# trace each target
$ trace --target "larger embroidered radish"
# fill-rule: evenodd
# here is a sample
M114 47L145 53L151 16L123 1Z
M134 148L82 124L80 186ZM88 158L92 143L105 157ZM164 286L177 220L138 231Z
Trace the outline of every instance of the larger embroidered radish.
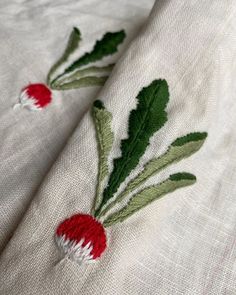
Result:
M90 215L84 214L76 214L62 222L58 227L56 231L56 240L58 245L66 255L69 258L75 261L80 264L84 262L92 262L97 260L102 254L106 248L106 237L105 230L102 224Z
M167 120L167 114L165 109L169 99L168 86L166 80L155 80L148 86L143 88L139 93L137 97L137 108L130 112L128 128L128 138L121 140L121 156L113 161L113 170L109 173L108 157L113 145L114 137L111 126L112 114L108 112L101 101L94 102L92 113L96 130L99 160L96 191L94 202L90 215L84 214L76 214L62 222L58 227L56 231L56 238L58 246L68 258L80 264L86 262L97 261L106 249L106 236L105 229L117 223L122 222L143 208L159 198L180 188L194 184L197 181L195 176L186 172L181 172L173 174L160 183L149 186L141 187L149 178L168 166L190 156L201 148L207 136L206 132L194 132L178 138L168 147L165 153L156 158L153 158L146 163L140 173L128 181L121 192L120 187L122 184L137 166L149 143L151 136L157 131L162 128ZM110 212L117 204L127 198L126 204L116 211Z

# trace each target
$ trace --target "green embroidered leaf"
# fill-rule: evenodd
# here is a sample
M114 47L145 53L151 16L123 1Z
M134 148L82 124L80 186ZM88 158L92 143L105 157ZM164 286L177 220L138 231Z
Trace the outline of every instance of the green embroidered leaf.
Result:
M77 69L90 63L95 62L103 58L104 57L115 53L119 44L122 43L125 37L125 33L123 29L122 31L112 33L110 32L106 33L101 40L97 41L92 51L90 52L85 53L83 56L78 59L67 68L66 68L64 72L56 78L53 82L54 82L66 74L67 74Z
M66 90L79 88L91 86L100 86L104 85L104 84L108 78L108 76L103 76L99 77L93 76L86 76L88 77L84 77L78 80L75 80L70 82L66 82L63 84L58 84L54 83L52 89L57 90Z
M50 87L51 78L53 74L57 69L60 66L65 62L67 61L69 57L77 48L81 39L81 35L80 30L74 27L69 39L67 46L63 54L59 60L53 65L48 74L47 79L47 83Z
M110 151L112 147L114 136L111 128L112 114L106 110L102 102L100 101L95 101L93 107L92 113L95 125L98 145L99 157L99 167L97 184L95 201L93 206L92 213L99 205L101 200L102 190L102 183L105 178L108 174L108 158Z
M51 88L56 90L60 90L62 88L68 89L77 88L96 85L103 85L108 77L114 65L115 64L111 64L111 65L101 67L95 66L90 67L83 69L81 69L69 74L70 75L65 75L59 79L58 79L52 83L51 84ZM91 79L91 77L95 77L95 79ZM94 75L101 75L99 76L92 76ZM80 82L81 78L86 78L81 80Z
M196 178L194 175L184 172L183 173L179 173L171 175L168 179L163 182L159 184L148 187L142 190L135 195L131 198L126 206L120 210L114 213L107 217L103 223L104 226L107 227L123 221L132 215L152 202L160 198L169 193L174 191L179 188L191 185L196 182Z
M54 84L63 84L66 82L71 82L87 76L95 75L95 74L99 75L100 74L104 75L105 72L108 75L110 73L114 66L114 64L111 64L107 66L98 67L100 66L93 66L86 68L78 70L65 76L61 79L58 79L56 83Z
M64 54L58 62L53 66L48 75L47 82L53 90L64 90L104 84L113 66L113 65L102 67L95 67L97 66L90 67L74 72L76 70L90 63L95 62L101 59L106 56L110 55L116 52L119 44L122 43L125 37L125 33L124 30L117 32L111 33L109 32L104 35L102 39L96 42L94 47L92 51L86 53L81 57L79 58L68 67L64 71L51 81L51 76L60 65L67 60L69 56L74 50L77 47L80 40L80 32L78 37L78 31L75 27L66 50ZM103 72L104 72L103 77L97 75Z
M130 173L137 165L141 156L143 155L149 143L149 140L152 135L164 125L167 120L167 115L165 109L169 99L168 86L166 80L154 80L151 84L140 91L137 97L138 103L137 108L131 111L129 119L128 138L121 141L121 157L114 160L114 167L109 179L108 184L103 194L103 198L99 209L96 211L95 216L99 215L102 208L118 189L120 185Z
M66 73L70 72L82 66L84 66L92 62L95 62L101 59L106 56L113 54L117 52L117 48L120 43L122 43L125 37L125 33L124 30L120 30L122 31L112 33L110 32L106 33L101 40L97 41L92 51L88 53L86 53L72 64L72 65L65 70Z
M157 158L152 159L145 165L143 170L133 179L129 182L123 192L101 212L100 216L105 214L115 205L120 202L128 195L142 184L148 179L159 172L159 171L172 164L178 162L183 159L190 156L199 150L203 144L207 136L207 132L194 132L196 133L191 133L185 136L178 138L170 145L168 149L164 154Z

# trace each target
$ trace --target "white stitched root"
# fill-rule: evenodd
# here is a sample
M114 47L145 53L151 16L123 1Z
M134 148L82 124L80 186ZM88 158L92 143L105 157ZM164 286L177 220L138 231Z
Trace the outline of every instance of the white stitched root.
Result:
M92 263L96 261L91 254L92 249L93 251L93 245L92 247L91 242L87 243L86 245L82 247L83 242L84 244L84 239L82 239L78 242L77 242L73 240L66 239L65 235L61 236L56 236L56 240L57 244L66 256L67 257L73 261L74 261L80 265L84 263Z
M21 106L33 111L38 111L42 109L37 103L37 100L35 98L28 95L26 90L23 90L19 98L19 103L15 104L13 107L14 110L20 107Z

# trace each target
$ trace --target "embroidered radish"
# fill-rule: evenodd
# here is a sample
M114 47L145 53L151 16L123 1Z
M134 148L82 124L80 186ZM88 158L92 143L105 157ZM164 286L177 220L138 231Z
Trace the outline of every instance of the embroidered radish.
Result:
M102 254L106 248L106 236L104 228L102 224L90 215L84 214L76 214L62 222L58 227L56 233L56 240L58 245L63 251L67 257L75 261L80 264L84 262L92 262L97 260Z
M51 91L46 85L38 83L39 84L30 84L22 89L22 91L19 98L19 103L14 106L14 108L16 108L20 106L28 108L28 109L36 111L46 107L51 101L52 99L52 95Z
M15 104L14 109L21 107L25 107L31 110L40 110L46 107L51 102L52 98L51 90L64 90L82 88L80 87L98 86L103 85L107 79L109 74L115 64L111 64L104 66L94 66L96 65L89 66L89 64L97 62L104 58L117 52L119 44L121 44L125 38L125 34L124 30L116 32L109 32L104 35L101 40L96 41L94 47L91 51L84 54L71 63L68 67L66 67L62 73L57 73L58 69L66 63L71 55L79 46L81 39L81 34L78 28L73 28L66 48L64 52L57 62L50 69L46 80L47 86L43 84L31 84L25 87L22 91L19 98L19 103Z
M151 136L157 131L162 128L167 120L167 114L165 109L169 99L168 86L166 80L154 80L151 84L141 90L137 97L137 107L130 112L128 128L128 137L121 141L121 156L113 160L113 170L109 173L108 159L114 140L114 135L111 127L112 115L105 107L101 101L95 101L93 106L92 113L95 125L99 160L96 190L94 203L91 211L91 215L83 214L79 214L75 215L61 223L56 231L56 237L57 243L67 257L79 263L85 262L96 261L106 249L106 238L105 229L118 223L122 222L143 208L159 198L180 188L194 184L197 181L195 176L186 172L181 172L173 174L160 183L149 186L141 186L150 178L168 166L190 156L201 148L207 136L207 132L194 132L178 138L172 142L165 152L157 157L151 158L144 166L141 172L128 181L126 180L139 163L139 161L149 144ZM125 204L115 211L114 209L118 203L126 200ZM121 191L120 187L125 181L126 184Z

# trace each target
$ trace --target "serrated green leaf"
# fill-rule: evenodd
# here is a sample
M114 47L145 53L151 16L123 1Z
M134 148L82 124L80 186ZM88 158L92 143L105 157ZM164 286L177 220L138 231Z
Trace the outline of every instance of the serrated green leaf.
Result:
M112 32L110 32L106 33L101 40L96 41L95 45L92 51L90 52L85 53L82 57L79 58L68 67L65 70L65 71L52 81L53 85L56 82L63 76L90 63L95 62L102 59L104 57L113 54L117 51L118 45L122 43L125 37L125 33L124 30L120 30L122 31L110 33Z
M146 164L141 172L133 179L129 182L123 192L117 196L117 198L112 202L101 212L100 216L105 214L114 206L119 202L121 202L125 197L131 193L151 177L153 176L163 169L172 164L181 161L181 160L190 156L199 150L203 144L207 136L207 132L194 132L196 133L191 133L184 136L178 138L172 143L164 154L157 158L152 159Z
M104 226L107 227L123 221L132 215L152 202L160 198L169 193L174 191L179 188L191 185L196 182L196 178L194 175L184 172L183 173L179 173L171 175L168 179L163 182L159 184L148 187L142 190L133 196L129 201L125 207L107 217L103 223Z
M53 65L48 74L47 79L47 83L50 87L50 84L52 76L57 69L65 62L67 61L69 57L78 47L81 40L81 35L80 30L74 27L69 38L67 46L63 54L57 62Z
M205 132L193 132L195 133L190 133L182 137L177 138L171 145L174 146L183 146L191 142L204 142L207 136L207 133Z
M91 86L100 86L104 85L104 84L108 78L108 76L103 76L99 77L93 76L88 76L80 79L69 82L65 82L64 84L58 84L54 83L52 87L52 89L57 90L67 90L81 88Z
M101 204L98 210L96 211L95 216L98 216L102 209L109 199L111 199L121 184L130 173L137 165L141 156L143 155L146 149L149 144L149 140L152 135L164 125L167 120L167 114L165 110L169 97L168 86L166 80L154 80L151 84L140 91L137 97L138 103L137 108L131 111L129 118L128 138L121 141L121 157L114 160L114 167L109 179L108 184L104 191Z
M65 73L67 73L75 70L76 69L86 65L90 63L95 62L101 59L106 56L113 54L117 51L118 45L122 43L125 37L125 33L123 29L120 31L111 33L111 32L106 33L101 40L96 41L96 43L92 51L87 53L86 53L65 70Z
M102 102L100 101L95 101L93 106L92 113L96 130L97 141L98 145L99 160L98 171L97 184L95 200L92 212L99 206L101 200L102 190L102 185L104 180L108 174L108 157L113 144L114 136L111 128L112 114L106 110Z

